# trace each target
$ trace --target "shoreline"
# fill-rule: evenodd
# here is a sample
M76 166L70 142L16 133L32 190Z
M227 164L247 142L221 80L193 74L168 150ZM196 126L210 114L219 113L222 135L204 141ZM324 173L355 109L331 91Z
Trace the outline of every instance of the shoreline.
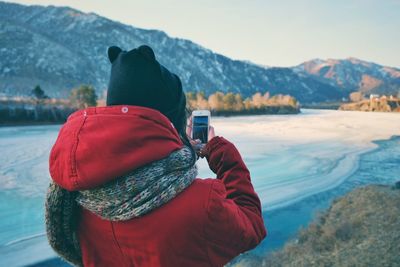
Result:
M271 237L272 234L276 239L267 238L257 247L248 253L253 256L265 256L274 251L283 247L285 243L296 238L297 233L302 227L306 227L319 213L327 209L332 202L337 198L342 196L354 189L363 186L373 184L382 184L393 185L398 178L395 178L391 181L383 174L384 179L378 178L376 173L373 174L369 173L370 164L376 166L369 162L369 158L381 153L385 155L387 149L394 148L386 145L393 143L400 142L400 135L394 135L387 139L374 140L373 143L377 144L377 147L366 152L361 155L359 161L359 167L355 172L345 179L343 183L335 187L307 197L293 204L280 208L263 212L263 216ZM390 156L384 160L379 164L384 165L385 160L388 160L390 166L392 158ZM390 173L389 167L387 171L383 166L379 167ZM400 154L400 148L396 147L399 154ZM365 177L366 172L370 177Z
M7 127L15 127L32 126L49 126L62 125L65 123L63 122L25 122L27 123L23 122L19 123L18 122L14 123L0 123L0 128Z
M255 116L276 115L280 116L285 115L297 115L302 113L300 109L297 113L240 113L220 114L216 114L218 115L212 114L211 117L214 118L225 118L238 117L242 116L244 117ZM37 126L58 125L63 125L65 122L40 121L29 121L27 122L18 122L6 123L0 122L0 128L3 127L11 127L30 126Z
M378 182L359 185L345 190L328 200L324 199L317 200L329 203L313 212L309 222L301 225L296 233L274 249L256 254L243 254L226 266L298 266L342 266L344 262L351 262L350 266L357 266L363 261L360 266L368 266L371 260L375 263L370 266L377 266L385 260L384 266L390 266L394 263L399 261L398 249L392 249L399 245L398 238L398 231L400 224L400 218L398 214L398 205L400 198L400 182L388 182L382 183ZM400 155L400 150L397 150L397 156ZM400 156L396 160L400 163ZM353 253L348 253L349 249Z
M364 99L360 101L356 102L352 102L344 103L340 105L339 110L348 111L352 111L375 112L392 112L396 113L400 112L400 99L396 98L389 99L385 96L384 96L380 98L378 98Z
M377 146L367 147L359 151L352 153L348 153L356 155L355 166L351 168L345 176L336 183L318 191L312 191L308 194L292 199L275 204L265 208L262 208L262 212L265 213L271 212L282 209L294 205L315 195L323 194L328 191L334 190L335 188L339 187L355 174L359 168L361 158L366 155L373 153L377 150L381 149L380 143L390 142L394 140L399 139L400 141L400 135L393 135L386 139L380 139L372 140L371 143ZM338 164L338 165L346 158L342 158Z

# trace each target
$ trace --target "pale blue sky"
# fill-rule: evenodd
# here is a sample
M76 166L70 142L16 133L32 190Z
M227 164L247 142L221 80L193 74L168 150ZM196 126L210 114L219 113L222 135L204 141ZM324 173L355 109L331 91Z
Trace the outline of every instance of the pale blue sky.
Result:
M400 0L197 0L156 0L152 1L120 0L17 0L13 2L26 4L57 5L69 6L87 12L92 12L137 27L162 30L173 37L189 39L214 51L235 59L249 60L255 63L272 66L292 66L313 58L340 58L355 57L389 66L400 67Z

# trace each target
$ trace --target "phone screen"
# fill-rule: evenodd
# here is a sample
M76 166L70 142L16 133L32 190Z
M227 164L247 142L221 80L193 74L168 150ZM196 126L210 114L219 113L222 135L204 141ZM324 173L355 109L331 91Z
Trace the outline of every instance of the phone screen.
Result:
M200 139L203 144L204 142L204 144L208 142L208 132L209 116L194 116L193 119L193 139Z

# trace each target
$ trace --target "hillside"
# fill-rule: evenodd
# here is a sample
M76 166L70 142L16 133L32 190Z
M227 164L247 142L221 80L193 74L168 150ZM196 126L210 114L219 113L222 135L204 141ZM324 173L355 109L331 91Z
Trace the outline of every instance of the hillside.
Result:
M312 60L291 68L260 66L247 61L234 60L210 50L188 40L170 37L163 31L142 29L120 23L92 13L85 13L68 7L42 6L28 6L10 3L0 2L0 76L0 96L26 96L34 86L39 84L51 97L66 97L72 88L84 84L92 84L101 96L107 86L110 66L106 56L107 47L117 45L126 50L145 44L150 45L155 51L159 61L180 76L186 91L203 91L208 95L217 91L240 93L245 97L258 92L269 91L271 95L280 94L292 95L302 103L325 102L340 101L351 92L359 90L367 94L372 93L397 95L400 90L400 70L352 58L341 60Z
M0 55L2 59L0 63L0 95L11 96L26 95L38 83L50 97L65 97L73 87L83 84L92 84L101 94L107 86L110 66L106 56L107 46L117 45L127 50L142 44L147 44L153 47L160 62L165 65L180 76L186 91L196 91L203 90L207 95L218 90L223 91L240 92L244 97L259 91L263 92L268 91L273 95L278 93L292 95L302 103L332 100L340 100L344 95L341 89L318 80L308 75L298 74L290 68L267 68L243 61L233 60L196 44L188 40L170 37L162 31L140 29L111 20L92 13L85 13L68 7L40 6L29 6L0 2Z
M290 242L281 250L269 255L264 259L255 259L245 258L233 266L400 266L400 185L397 189L387 186L372 185L359 188L336 200L329 209L307 228L300 231L296 240Z
M294 68L297 73L304 73L312 76L320 81L342 89L344 91L348 93L355 91L359 91L365 94L378 94L397 95L400 91L400 69L384 66L374 63L361 60L354 58L343 59L345 60L330 59L324 60L318 59L307 61Z

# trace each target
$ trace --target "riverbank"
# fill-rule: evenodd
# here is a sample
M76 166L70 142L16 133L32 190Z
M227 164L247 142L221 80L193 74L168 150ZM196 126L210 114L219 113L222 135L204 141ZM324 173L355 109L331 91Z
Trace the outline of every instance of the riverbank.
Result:
M56 125L65 123L69 115L76 111L76 109L66 106L55 104L37 104L33 103L5 104L0 101L0 127L5 126L18 126L41 125ZM278 105L274 106L266 106L262 108L238 111L230 110L211 111L211 116L215 117L253 116L256 115L282 115L297 114L301 112L299 108L297 107L282 105Z
M300 230L295 239L289 242L281 249L263 257L253 258L247 257L237 262L234 266L400 266L400 219L400 190L393 185L369 185L354 190L339 198L335 199L330 207L324 212L319 214L308 227Z
M53 99L35 100L6 100L0 99L0 126L10 126L33 125L42 125L59 124L64 123L70 114L77 110L76 109L68 105L66 101Z
M297 106L285 105L268 105L259 108L245 109L239 111L231 110L211 110L211 115L217 117L243 116L260 115L284 115L297 114L301 112L299 107Z
M7 126L49 124L60 124L65 122L70 114L81 108L89 106L106 106L106 98L97 99L96 94L89 94L90 89L94 93L93 89L84 86L77 89L82 91L81 93L71 94L69 99L48 98L43 92L40 98L26 97L0 98L0 126ZM261 115L281 115L296 114L300 113L300 107L296 99L288 95L279 95L270 96L268 92L263 95L256 93L250 98L243 99L240 94L227 93L217 92L211 95L206 99L203 93L186 93L187 107L189 110L200 109L205 109L210 110L213 117L221 117Z
M319 103L315 103L301 104L301 108L304 109L323 109L334 110L338 110L339 108L343 103L344 102L321 102Z
M236 258L232 263L239 264L234 266L253 266L254 262L258 262L257 266L262 262L269 258L271 253L282 250L285 244L293 243L298 237L299 230L307 228L312 221L319 217L321 213L325 212L334 201L336 199L356 189L364 186L377 184L391 186L395 184L400 178L397 174L400 173L400 136L394 136L388 140L379 140L374 142L378 147L361 155L358 164L357 170L336 188L310 196L298 202L288 206L274 210L264 212L263 216L268 229L269 234L265 240L255 249ZM253 265L249 264L253 262Z
M342 104L339 108L339 110L346 111L358 111L379 112L400 112L400 100L398 99L377 98L373 98L369 100L363 100L358 102Z

